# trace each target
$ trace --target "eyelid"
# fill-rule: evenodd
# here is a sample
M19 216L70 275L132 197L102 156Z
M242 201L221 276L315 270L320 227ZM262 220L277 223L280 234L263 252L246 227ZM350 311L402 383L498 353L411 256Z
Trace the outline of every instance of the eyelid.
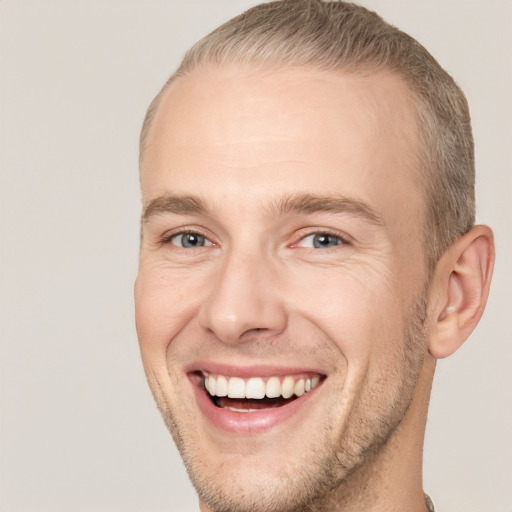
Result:
M201 228L191 227L184 228L180 227L166 232L162 234L159 240L159 245L167 245L165 244L173 245L171 241L175 237L181 235L191 234L195 234L199 235L204 238L211 244L210 247L213 246L215 247L219 245L212 240L212 237L204 232Z
M341 242L340 246L348 245L352 245L353 241L352 237L343 232L327 228L308 228L303 230L303 234L301 234L288 246L292 248L299 247L301 246L297 245L307 237L322 234L333 236L339 238ZM194 226L192 227L181 227L173 229L164 233L159 237L158 244L161 245L171 244L171 240L178 235L193 234L197 234L203 237L214 247L218 247L219 244L214 241L212 236L203 229ZM328 250L329 248L323 249Z
M323 234L339 238L341 242L340 246L348 245L352 245L353 240L350 236L343 232L327 228L307 228L309 229L299 236L290 246L292 248L296 247L300 247L299 244L301 242L305 239L311 236ZM324 250L333 249L331 248L326 248Z

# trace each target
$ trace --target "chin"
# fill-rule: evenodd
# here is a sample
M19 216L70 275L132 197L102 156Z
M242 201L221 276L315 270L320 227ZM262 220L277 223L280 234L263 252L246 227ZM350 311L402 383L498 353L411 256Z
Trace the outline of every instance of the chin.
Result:
M216 512L289 512L303 510L305 506L323 501L328 494L339 485L339 476L328 475L326 471L332 466L328 460L297 464L280 456L274 456L270 462L266 458L264 463L255 464L256 457L250 457L246 460L229 468L229 462L221 465L219 469L213 473L206 473L200 461L188 460L187 469L202 505L202 510Z

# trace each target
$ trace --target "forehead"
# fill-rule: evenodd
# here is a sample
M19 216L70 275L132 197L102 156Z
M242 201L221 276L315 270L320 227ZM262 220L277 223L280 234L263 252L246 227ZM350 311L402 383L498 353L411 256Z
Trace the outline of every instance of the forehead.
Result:
M343 193L369 202L378 209L386 207L386 203L397 203L397 197L405 197L401 208L395 208L395 217L410 215L422 202L422 195L417 184L418 141L415 109L408 88L398 76L388 72L381 72L368 75L321 71L301 68L287 68L280 70L252 70L233 66L213 69L200 69L175 81L163 96L149 131L141 178L144 200L148 202L164 192L190 193L192 184L196 192L215 201L214 193L225 196L231 190L235 193L245 193L256 201L261 200L273 190L291 193Z

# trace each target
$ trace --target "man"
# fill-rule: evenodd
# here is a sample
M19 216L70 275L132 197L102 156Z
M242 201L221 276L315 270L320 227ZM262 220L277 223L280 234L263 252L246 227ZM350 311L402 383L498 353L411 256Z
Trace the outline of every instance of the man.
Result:
M430 392L436 361L457 351L479 321L487 299L494 257L492 233L488 226L474 226L474 170L472 137L466 100L457 85L419 43L360 6L317 0L286 0L259 5L220 27L193 47L148 110L141 137L142 235L139 273L135 289L138 338L148 382L199 495L201 511L426 511L434 508L422 487L422 447Z

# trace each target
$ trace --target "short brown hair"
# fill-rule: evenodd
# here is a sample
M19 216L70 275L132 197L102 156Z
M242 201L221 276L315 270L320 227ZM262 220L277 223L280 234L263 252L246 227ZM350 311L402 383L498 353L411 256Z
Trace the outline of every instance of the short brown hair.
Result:
M355 4L334 0L281 0L258 5L225 23L195 44L186 54L180 66L167 82L148 108L142 129L140 150L141 162L151 123L162 96L172 81L201 67L240 64L271 66L302 66L316 69L368 74L382 70L394 72L407 83L416 105L421 147L420 164L420 176L426 195L427 210L423 236L427 263L431 272L444 251L459 237L471 229L475 216L474 181L474 152L469 110L465 96L453 79L415 39L389 24L375 13Z

